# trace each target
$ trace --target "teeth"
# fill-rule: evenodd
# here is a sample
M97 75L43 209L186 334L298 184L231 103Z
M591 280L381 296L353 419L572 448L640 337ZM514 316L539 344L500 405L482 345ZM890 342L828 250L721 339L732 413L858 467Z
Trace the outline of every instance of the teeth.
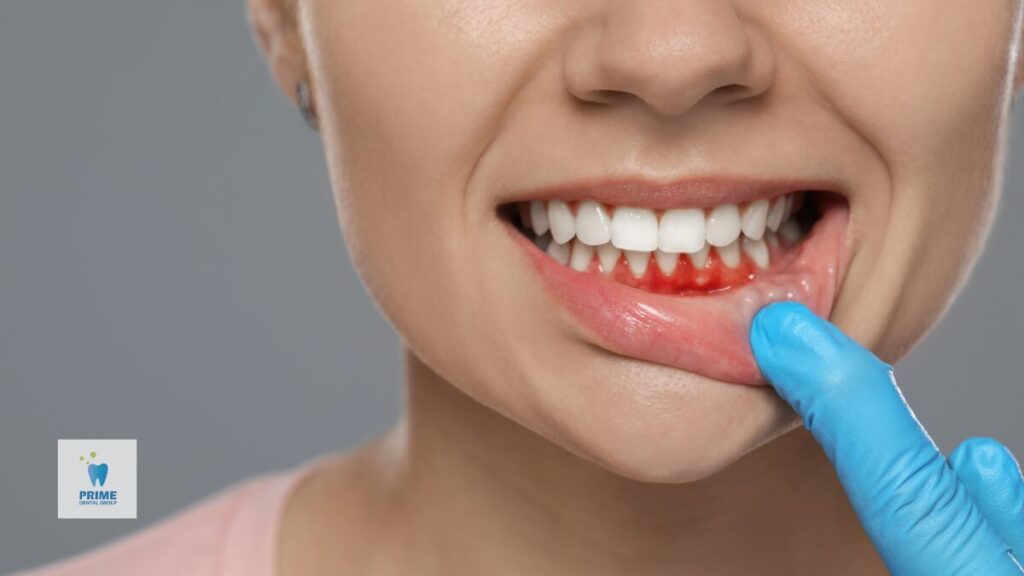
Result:
M769 251L764 239L755 240L745 237L742 240L742 249L748 256L759 268L764 269L768 267L769 263Z
M543 234L545 235L535 236L533 240L534 244L541 250L546 252L548 247L551 242L551 238L549 234Z
M672 209L665 211L661 218L658 237L658 248L664 252L675 253L691 253L699 251L705 243L705 220L703 210L692 208L690 209Z
M778 230L782 222L785 209L785 197L777 197L771 204L766 220L767 228L774 232Z
M679 260L679 254L675 253L665 252L661 250L657 250L655 253L655 259L658 266L665 275L671 275L677 267Z
M518 207L520 222L535 232L534 243L558 262L580 272L589 272L596 255L597 269L606 275L612 275L623 255L630 272L638 278L644 277L650 266L652 252L656 267L666 276L672 276L678 269L681 254L685 254L696 270L707 269L712 247L723 266L734 268L740 267L744 253L758 269L767 269L770 264L770 248L797 243L805 235L792 214L797 211L802 199L795 194L787 194L771 200L763 199L750 202L741 209L736 203L716 206L707 211L699 208L677 208L658 213L649 209L624 206L611 209L594 200L580 200L574 212L566 202L557 200L524 202Z
M531 201L529 204L529 216L532 227L536 235L540 236L546 233L549 229L546 209L544 203L539 201Z
M574 237L575 233L575 218L566 203L555 200L548 203L547 213L548 221L553 239L559 243L566 243Z
M747 206L742 216L741 228L744 235L749 238L755 240L759 240L763 237L766 226L766 220L770 205L767 200L762 199L751 203Z
M611 243L617 247L624 250L651 252L658 248L658 222L654 212L648 209L625 207L615 209L611 224Z
M740 265L741 255L740 246L738 241L734 241L728 245L717 247L718 255L723 264L731 268L735 268Z
M698 252L687 254L695 268L699 269L703 269L706 267L710 254L711 246L705 243L703 247Z
M630 269L637 278L642 277L646 272L650 259L650 251L645 251L623 250Z
M572 242L572 247L571 256L569 262L570 267L575 270L581 272L585 272L589 267L595 251L593 247L582 242L579 238Z
M566 265L568 263L570 256L570 245L567 243L560 243L552 241L547 248L547 254L562 265Z
M714 208L708 215L706 221L706 241L713 246L719 247L727 245L735 241L739 236L741 229L741 221L738 207L734 204L726 204Z
M578 239L590 246L597 246L609 242L611 238L610 217L602 205L593 201L583 201L578 206L575 224L575 232Z
M606 274L611 274L619 260L621 256L621 250L609 243L599 245L596 249L601 270Z
M784 223L789 219L792 214L794 210L795 197L793 194L789 194L784 197L785 202L783 211L782 222Z
M802 236L802 232L797 222L793 219L787 219L782 225L779 230L779 235L789 242L792 243L798 241Z

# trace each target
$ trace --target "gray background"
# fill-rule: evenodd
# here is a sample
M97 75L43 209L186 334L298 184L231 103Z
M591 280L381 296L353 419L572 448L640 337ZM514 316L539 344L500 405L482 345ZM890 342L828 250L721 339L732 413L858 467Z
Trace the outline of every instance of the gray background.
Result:
M150 523L223 486L249 475L297 464L318 453L345 449L387 428L399 415L401 396L398 342L363 292L345 254L336 224L319 143L273 86L249 35L241 0L112 1L57 2L5 1L0 20L0 517L0 572L23 568L87 549ZM898 368L901 381L916 411L945 450L967 435L995 435L1024 454L1024 386L1017 385L1024 311L1019 302L1024 227L1011 225L1024 219L1024 160L1011 162L1005 200L995 234L971 284L941 327ZM140 520L56 520L56 438L139 438Z

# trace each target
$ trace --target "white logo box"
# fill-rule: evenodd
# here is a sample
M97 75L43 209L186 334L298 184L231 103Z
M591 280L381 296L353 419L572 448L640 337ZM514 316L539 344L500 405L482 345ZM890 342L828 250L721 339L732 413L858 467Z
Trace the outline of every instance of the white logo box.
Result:
M58 439L58 519L91 518L137 519L137 439Z

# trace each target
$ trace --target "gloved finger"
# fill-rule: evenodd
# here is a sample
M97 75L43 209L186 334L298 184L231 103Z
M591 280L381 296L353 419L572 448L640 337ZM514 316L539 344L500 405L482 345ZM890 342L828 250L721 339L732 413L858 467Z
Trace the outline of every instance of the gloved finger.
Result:
M1008 554L1006 546L978 510L957 477L907 405L893 377L891 367L800 303L786 302L767 305L754 318L750 336L753 352L762 372L782 397L798 412L835 467L848 496L863 525L891 571L898 574L1021 574L1019 567Z
M1019 464L1009 450L995 439L980 437L965 440L953 451L948 460L962 483L968 491L977 506L1005 543L1012 549L1019 560L1024 559L1024 481Z

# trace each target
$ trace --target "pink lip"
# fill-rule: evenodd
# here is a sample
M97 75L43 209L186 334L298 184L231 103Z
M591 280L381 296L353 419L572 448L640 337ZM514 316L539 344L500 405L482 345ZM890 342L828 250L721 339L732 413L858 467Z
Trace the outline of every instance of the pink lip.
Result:
M510 193L507 201L543 200L554 199L567 201L589 199L608 204L650 208L655 210L688 207L707 207L729 203L739 204L763 198L772 198L781 194L802 190L825 190L841 192L841 188L836 181L816 181L785 179L753 180L738 178L712 178L684 179L660 183L624 178L587 181L561 185L530 193Z
M760 308L773 301L798 300L823 317L829 315L845 261L845 233L848 217L846 203L831 201L824 204L822 216L796 250L796 255L784 269L760 277L748 284L713 294L683 297L655 294L615 282L600 275L580 273L557 263L509 224L508 230L527 254L549 295L564 309L583 332L607 350L626 356L674 367L721 381L752 385L766 385L749 348L748 333L753 316ZM763 186L754 198L802 189L814 189L805 187L766 192ZM636 199L631 198L619 204L639 205ZM737 202L735 194L729 194L725 202ZM718 195L722 186L712 186ZM607 201L607 193L598 199ZM652 204L663 201L659 196ZM594 193L583 197L594 198Z

